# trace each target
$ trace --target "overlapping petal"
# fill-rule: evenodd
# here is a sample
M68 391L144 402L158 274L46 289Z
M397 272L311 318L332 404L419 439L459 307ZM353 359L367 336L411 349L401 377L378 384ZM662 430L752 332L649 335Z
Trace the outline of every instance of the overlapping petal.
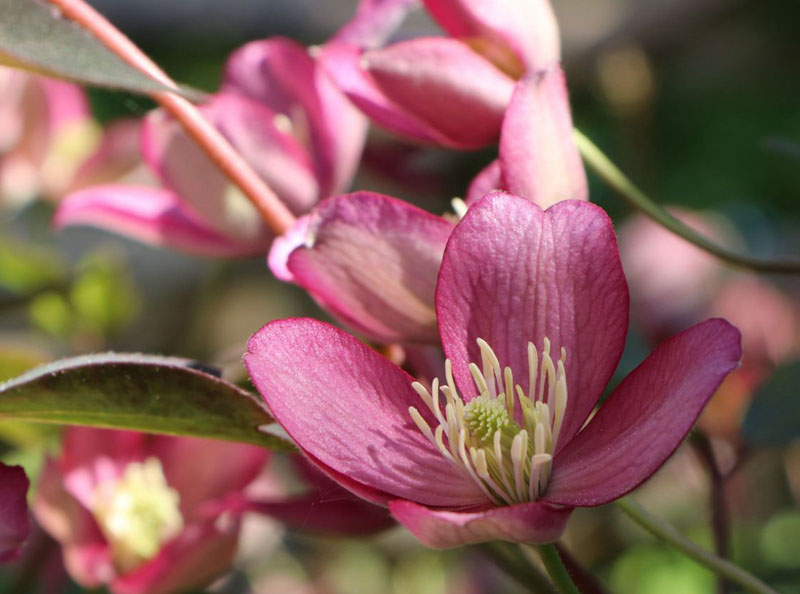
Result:
M437 343L438 339L433 301L436 279L445 245L453 227L452 223L401 201L375 193L361 192L326 200L309 215L307 222L301 220L299 232L289 232L297 243L292 251L283 243L277 244L271 262L274 269L282 269L277 255L287 254L286 266L293 280L307 290L330 311L367 336L384 342Z
M419 140L462 149L477 148L495 142L498 138L504 112L513 91L513 80L457 40L446 38L421 38L366 52L341 44L335 44L322 54L323 65L344 93L377 124L397 133Z
M318 185L318 196L322 197L346 190L356 169L365 139L367 120L332 83L308 49L292 40L277 37L246 44L231 55L226 65L222 91L244 95L267 108L291 126L290 133L303 144L310 156ZM276 188L279 194L284 195L285 189ZM266 176L267 181L272 181L272 177ZM322 51L318 48L311 53Z
M165 186L186 200L203 219L222 233L231 234L245 241L257 239L266 235L265 227L254 207L186 134L177 122L168 117L166 113L156 110L145 119L142 129L142 152L146 162L158 174ZM261 104L243 96L228 93L217 95L200 110L225 136L267 183L294 212L305 212L316 202L319 189L308 153L291 134L280 130L273 111Z
M360 0L354 17L339 30L333 38L334 42L340 42L365 48L372 48L381 46L397 28L405 17L408 11L417 4L419 0Z
M513 72L522 69L537 70L560 59L560 42L558 28L549 0L534 0L495 2L487 2L483 0L424 0L427 10L450 35L464 40L499 65ZM512 56L521 63L518 67L512 60Z
M620 497L637 486L655 472L678 446L726 375L737 367L742 354L740 333L725 320L711 319L687 330L662 344L635 370L620 385L609 397L592 420L555 458L552 479L544 499L552 503L571 506L590 506L603 504Z
M251 241L242 241L218 231L188 209L182 199L170 190L146 186L124 185L93 186L66 196L62 201L54 217L54 225L58 228L77 225L96 226L152 245L163 246L203 256L232 257L263 253L269 246L269 237L257 238Z
M390 503L390 509L395 518L416 536L423 544L435 548L446 548L493 540L506 540L514 542L535 543L553 542L560 537L572 512L571 508L556 508L544 503L534 502L502 507L494 507L479 511L453 511L432 509L410 501L398 500Z
M505 190L504 183L502 179L502 170L500 161L496 159L479 172L469 185L464 199L467 206L472 204L487 194L497 190Z
M628 290L622 271L611 221L601 208L588 202L568 201L558 203L546 211L524 199L500 192L490 195L472 206L453 233L445 251L436 293L436 307L443 346L452 363L457 383L468 399L476 394L467 365L480 359L476 338L485 339L495 351L502 366L509 366L515 372L517 381L527 390L527 344L530 340L541 350L545 336L551 341L553 354L557 358L562 346L567 352L566 369L569 398L559 444L564 444L584 423L617 365L623 349L628 323Z
M383 493L383 503L394 498L406 498L428 505L464 506L485 503L486 499L479 489L440 454L420 432L408 413L409 406L416 406L431 424L432 418L411 386L413 378L374 351L344 332L324 323L309 319L272 321L250 339L244 360L251 378L276 418L300 447L325 467ZM302 373L298 373L297 363L302 364Z
M547 69L529 73L518 82L503 121L499 152L499 158L504 188L510 192L526 198L545 208L563 200L588 200L588 185L581 158L573 139L573 129L565 77L563 72L558 64L550 64Z
M0 563L14 559L18 554L20 548L28 536L29 530L28 512L26 499L29 482L22 468L17 466L10 466L0 463Z

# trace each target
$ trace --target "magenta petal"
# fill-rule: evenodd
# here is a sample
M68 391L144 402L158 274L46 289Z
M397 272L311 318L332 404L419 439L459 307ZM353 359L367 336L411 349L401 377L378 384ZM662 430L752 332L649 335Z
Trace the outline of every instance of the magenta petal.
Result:
M449 141L429 124L407 111L387 97L374 80L362 67L362 52L359 47L342 43L330 43L323 47L318 56L320 63L325 71L339 89L361 110L378 125L398 134L420 141L437 144L448 145Z
M552 542L560 537L572 512L571 508L557 509L546 504L535 502L492 508L482 511L449 511L432 509L406 500L394 500L389 506L393 516L427 546L435 548L447 548L486 541L499 540L536 544Z
M102 228L148 244L167 247L193 254L215 257L242 256L265 252L269 245L267 237L247 242L225 235L211 227L187 209L178 196L168 190L144 186L108 185L104 186L93 186L66 196L62 201L54 217L54 223L57 228L79 225L87 225Z
M278 37L248 43L231 55L225 67L223 90L245 95L286 119L282 120L291 124L291 132L297 140L307 142L319 186L319 197L347 190L358 163L366 134L367 123L365 118L332 83L308 49L292 40Z
M501 166L499 160L494 160L477 174L470 184L468 188L464 199L467 205L471 205L478 200L487 194L493 191L506 189L503 184Z
M275 238L272 243L267 260L268 266L277 279L287 282L295 282L294 276L288 267L288 261L291 254L305 243L310 220L310 215L305 215L297 218L294 224L282 235Z
M339 30L334 37L334 41L348 44L364 48L370 48L382 46L400 24L411 7L416 4L416 0L360 0L354 17Z
M362 55L361 64L386 96L449 140L452 147L475 148L494 143L498 137L504 111L510 101L514 82L507 76L464 44L450 38L420 38L399 43L377 50L367 51Z
M588 200L588 186L580 155L573 139L573 129L565 79L562 69L554 63L547 70L529 73L518 83L503 122L499 153L505 190L529 199L545 209L558 201L570 199Z
M234 524L223 529L217 528L212 522L186 526L179 536L165 545L156 557L133 571L120 576L111 583L110 589L113 594L168 594L184 591L193 587L203 586L228 568L232 562L238 539L238 525Z
M437 22L451 35L476 45L476 49L486 52L487 57L501 59L503 53L513 52L528 70L536 70L560 58L560 42L558 28L549 0L535 0L496 2L487 2L483 0L424 0L425 6ZM486 48L487 42L495 48Z
M243 239L253 239L264 233L262 221L256 210L219 169L174 120L161 110L156 110L145 118L141 133L142 154L148 165L155 171L166 186L180 196L205 220L222 232L235 234ZM209 103L201 107L202 112L220 131L293 212L305 212L317 201L319 189L308 152L289 132L280 129L280 119L276 119L276 113L264 105L244 96L231 93L222 93L212 97Z
M557 358L562 346L567 350L566 374L569 398L559 443L563 445L582 425L593 408L616 367L623 349L628 323L628 290L622 270L611 221L601 208L588 202L568 201L559 203L545 211L528 201L515 196L498 192L476 202L456 227L446 248L437 288L436 307L445 354L452 360L456 381L469 398L475 391L467 366L470 361L480 361L476 338L484 338L495 351L502 365L511 367L517 382L528 390L527 342L531 341L541 350L545 336L551 340L551 351Z
M589 423L554 459L552 478L544 500L561 505L590 506L600 505L621 497L652 475L674 451L688 432L703 408L728 373L737 367L741 356L741 336L738 330L722 319L710 319L691 328L663 343L619 385Z
M360 192L326 200L311 213L303 242L289 255L288 266L294 281L305 288L328 309L361 333L382 342L437 343L438 339L434 307L435 284L445 244L453 227L451 223L401 201L375 193Z
M265 326L250 339L244 361L251 378L277 420L301 448L325 466L355 481L393 496L412 499L428 505L473 505L487 502L478 486L452 466L420 432L408 413L409 406L416 406L425 415L424 404L411 387L413 378L374 351L339 329L313 319L292 319L273 322Z
M18 554L19 550L29 533L28 507L26 498L29 482L22 468L18 466L10 466L0 463L0 563L14 559Z

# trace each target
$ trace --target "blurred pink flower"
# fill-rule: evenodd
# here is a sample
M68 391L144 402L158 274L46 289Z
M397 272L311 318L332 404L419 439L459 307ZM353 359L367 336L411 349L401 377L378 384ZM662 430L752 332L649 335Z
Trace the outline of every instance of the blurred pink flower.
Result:
M0 67L0 166L0 201L6 205L19 205L39 196L56 200L67 187L77 166L93 148L98 139L99 132L91 117L87 100L81 88L75 84L34 75L15 69Z
M30 530L28 517L27 494L29 482L22 468L17 466L10 466L0 463L0 563L15 559L18 555L23 542L27 539Z
M779 364L793 358L800 346L800 320L797 309L788 295L763 277L729 271L712 256L689 243L642 215L635 215L621 227L619 235L622 258L632 289L632 311L635 321L654 344L678 329L710 316L724 317L741 330L743 351L742 366L729 375L709 404L700 421L700 426L711 434L734 441L738 439L741 419L754 392ZM704 234L729 243L736 240L731 224L723 218L681 209L671 209L672 213L686 223Z
M453 37L428 37L399 42L382 48L366 49L342 40L328 45L319 53L323 66L349 98L377 124L403 136L422 141L460 149L471 149L491 144L497 140L504 111L511 97L515 80L528 71L536 72L560 61L560 46L557 25L548 0L521 2L510 0L488 4L473 0L425 0L430 15Z
M688 329L660 346L616 388L583 430L621 356L628 324L628 293L610 220L601 209L587 202L564 201L544 211L530 201L498 192L477 202L456 226L447 243L436 288L436 310L442 344L450 362L440 393L438 380L428 388L341 330L309 318L270 322L252 337L244 360L251 377L277 419L310 460L345 487L371 501L389 506L391 513L426 545L444 547L495 539L528 542L549 542L559 537L574 506L598 506L622 496L653 474L679 444L722 379L737 366L741 353L739 332L723 320L710 320Z
M33 507L37 520L62 545L65 564L73 579L87 587L107 585L114 594L143 593L153 594L171 592L202 585L227 568L234 554L238 537L239 517L231 511L240 494L258 476L270 453L259 447L209 440L147 435L139 433L75 427L65 430L61 455L57 460L49 460L41 477Z

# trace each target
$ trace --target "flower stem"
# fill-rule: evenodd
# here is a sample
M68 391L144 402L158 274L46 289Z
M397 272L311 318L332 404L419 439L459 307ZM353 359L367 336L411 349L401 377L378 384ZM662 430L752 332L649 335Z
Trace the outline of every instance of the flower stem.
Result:
M800 274L800 262L780 260L765 260L735 253L717 244L693 229L666 211L640 190L591 140L578 130L574 129L574 138L585 164L625 201L667 229L700 248L730 264L755 271L788 274Z
M538 594L559 594L542 572L533 565L517 547L508 543L496 541L498 542L488 542L478 545L478 549L519 583L533 593Z
M217 129L208 121L192 103L175 93L168 91L155 91L149 95L174 117L183 127L189 135L223 172L254 205L268 226L277 234L283 234L294 222L294 216L278 197ZM59 9L64 16L72 20L95 37L120 58L140 71L166 86L177 89L177 85L143 52L128 38L112 24L83 0L46 0Z
M778 592L748 572L738 566L715 555L709 551L682 536L676 529L667 523L651 515L641 506L631 498L625 498L617 501L617 505L626 515L643 528L658 538L680 550L689 557L717 574L724 576L729 581L737 584L745 590L754 594L779 594Z
M551 579L561 594L580 594L580 592L572 580L558 553L555 544L551 543L537 546L538 553Z

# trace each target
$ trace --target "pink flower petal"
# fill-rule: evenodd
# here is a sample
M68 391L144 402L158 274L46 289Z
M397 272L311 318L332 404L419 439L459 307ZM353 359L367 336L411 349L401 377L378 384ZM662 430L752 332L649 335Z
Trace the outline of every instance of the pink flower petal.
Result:
M565 78L559 64L551 64L547 70L529 73L518 83L503 121L499 153L504 187L510 192L527 198L544 208L566 199L588 200L588 186L580 155L573 140L573 130Z
M558 28L549 0L536 0L493 2L482 0L424 0L425 6L433 17L450 35L460 38L474 46L477 51L485 52L490 59L496 57L499 63L511 61L503 54L513 53L528 70L537 70L552 62L560 60L560 42Z
M408 413L409 406L414 406L432 423L432 419L420 398L411 387L412 378L375 352L344 332L330 325L310 319L292 319L273 322L265 326L250 339L244 360L251 378L277 420L301 448L324 465L352 480L390 496L412 499L428 505L473 505L487 502L478 486L452 466L421 433Z
M293 274L288 267L288 261L291 254L297 249L305 244L306 239L310 222L310 215L305 215L297 218L293 226L288 229L284 234L275 238L268 254L267 262L270 269L275 277L285 282L296 282Z
M513 81L462 43L448 38L420 38L395 44L382 49L367 51L362 55L361 64L384 94L405 110L426 123L449 141L452 147L475 148L494 143L498 137L503 114L510 100L513 89Z
M612 223L602 209L588 202L565 201L543 211L533 203L515 196L498 192L476 202L456 227L446 248L437 288L436 307L445 354L452 360L456 380L468 398L476 392L467 366L470 361L481 362L476 338L484 338L495 351L502 366L511 366L516 381L528 390L527 342L532 341L541 351L545 336L551 340L551 352L557 360L562 346L567 350L566 371L569 398L559 444L563 445L581 426L593 408L616 367L623 349L628 324L628 292L619 259Z
M438 343L438 336L433 302L436 279L445 245L453 227L451 223L401 201L375 193L360 192L326 200L311 213L304 241L288 257L288 267L294 281L306 289L329 310L359 332L382 342Z
M330 43L323 47L318 56L321 66L339 89L361 110L378 125L400 135L424 142L448 146L450 141L430 125L398 105L382 91L372 78L361 66L362 51L359 47L341 43Z
M349 187L363 148L367 125L366 119L333 84L304 46L286 38L272 38L246 44L231 55L226 65L222 90L245 95L284 117L290 122L292 135L305 145L312 159L321 197L344 191Z
M238 539L238 525L234 524L223 529L215 527L213 521L208 523L191 525L185 528L178 537L164 546L156 557L135 570L120 576L111 583L110 590L115 594L168 594L203 586L227 569L232 562Z
M348 44L364 48L372 48L382 46L404 19L410 8L414 6L417 0L360 0L354 17L339 30L334 37L334 41Z
M163 111L157 109L145 118L142 130L142 153L146 162L159 176L166 186L182 198L210 225L225 233L232 234L246 241L265 236L265 228L255 208L247 201L201 149L183 132L182 128ZM276 121L274 112L265 106L243 96L227 93L214 96L201 110L294 212L304 212L316 202L319 190L308 153L293 136L280 130Z
M169 485L181 494L180 504L183 517L190 517L199 512L202 505L242 491L248 485L253 482L269 459L270 451L260 447L223 441L158 435L149 437L147 444L148 455L155 455L161 462L165 477ZM186 461L203 461L193 464Z
M54 217L54 225L60 229L68 226L87 225L102 228L151 245L168 247L193 254L214 257L233 257L263 253L270 247L268 238L248 242L224 235L207 224L186 208L181 199L168 190L143 186L110 185L106 186L93 186L70 195L64 198Z
M595 506L617 499L636 487L654 473L674 451L688 432L708 400L728 373L737 367L741 356L741 335L732 325L722 319L710 319L687 330L662 344L619 385L589 423L554 459L552 479L543 499L556 504L575 506Z
M471 205L482 197L491 192L498 190L505 190L502 174L501 165L499 160L494 160L477 174L469 186L464 199L467 205Z
M73 192L90 186L113 183L136 171L137 167L144 169L139 148L139 135L142 122L138 119L123 119L111 123L104 128L102 140L99 145L91 156L83 162L74 175L68 191Z
M449 511L432 509L406 500L396 500L390 503L390 510L393 516L418 538L424 545L435 548L447 548L486 541L501 540L534 544L552 542L560 537L572 512L571 508L557 509L546 504L536 502L491 508L481 511Z
M27 538L30 530L29 526L27 502L26 498L29 485L29 481L22 468L18 466L10 466L0 463L0 563L16 558L23 543Z

